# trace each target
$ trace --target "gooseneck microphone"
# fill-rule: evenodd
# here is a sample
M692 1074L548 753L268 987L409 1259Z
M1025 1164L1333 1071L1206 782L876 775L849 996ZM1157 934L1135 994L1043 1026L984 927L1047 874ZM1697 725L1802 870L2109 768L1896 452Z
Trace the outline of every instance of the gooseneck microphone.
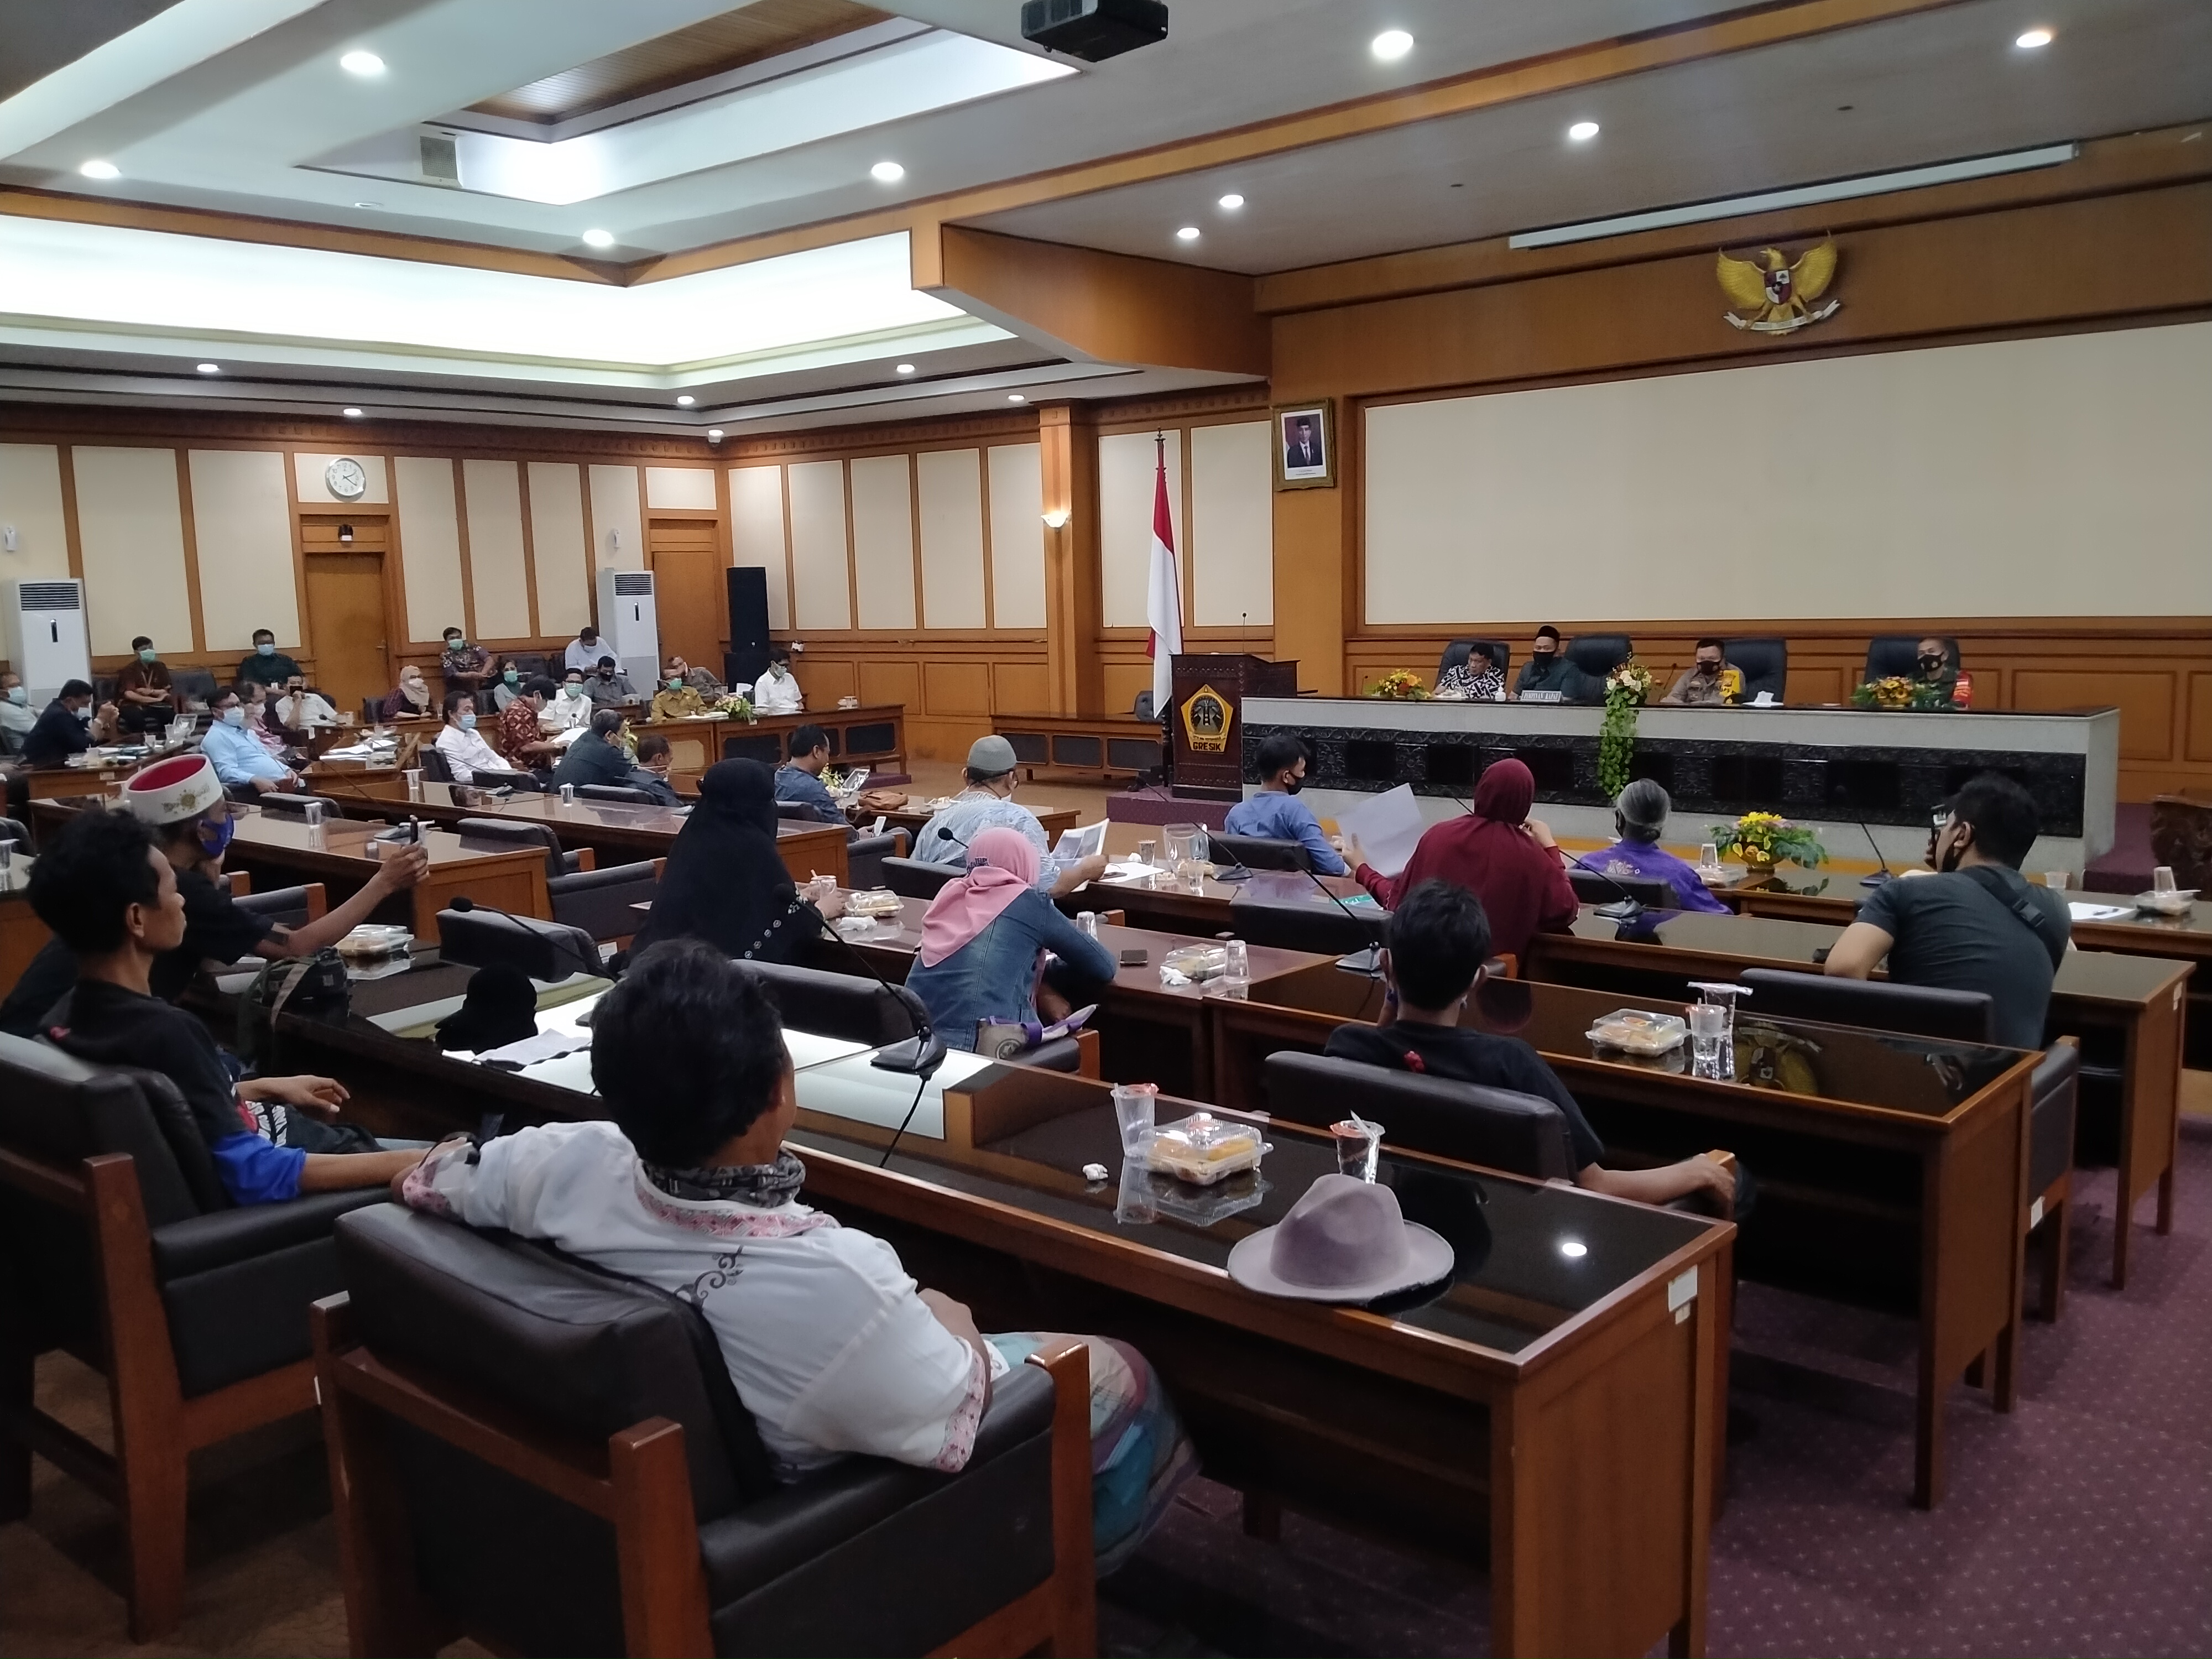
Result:
M1875 851L1881 868L1879 873L1871 873L1861 878L1861 885L1868 887L1876 887L1894 878L1877 842L1867 823L1863 821L1858 823L1872 849Z
M454 895L445 907L462 915L479 913L498 917L510 923L520 936L547 947L550 954L556 944L581 965L587 977L609 977L605 963L593 957L587 957L576 941L574 928L558 924L557 930L541 933L529 923L543 919L524 918L504 909L477 902L465 895ZM557 926L548 924L550 929Z
M1588 862L1580 856L1560 848L1563 855L1573 865L1601 880L1620 896L1618 902L1598 907L1597 914L1622 923L1634 921L1644 914L1645 906L1609 874Z
M882 1048L872 1058L871 1064L880 1069L927 1078L941 1065L948 1051L943 1038L934 1032L925 1006L912 991L891 985L856 947L825 920L823 924L823 935L835 941L884 993L906 1017L915 1033L910 1039Z

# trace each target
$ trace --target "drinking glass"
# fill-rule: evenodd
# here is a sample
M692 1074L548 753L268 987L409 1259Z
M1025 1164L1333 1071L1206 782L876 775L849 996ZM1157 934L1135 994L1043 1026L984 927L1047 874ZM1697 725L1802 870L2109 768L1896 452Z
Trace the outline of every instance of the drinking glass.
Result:
M403 774L406 786L408 799L420 801L422 798L422 771L419 769L406 769Z
M1116 1221L1127 1224L1146 1224L1157 1221L1158 1211L1148 1171L1143 1157L1133 1156L1126 1158L1121 1167L1115 1214Z
M1232 938L1224 943L1224 968L1222 978L1224 989L1239 994L1249 989L1250 975L1248 942Z
M1687 1008L1692 1048L1692 1075L1699 1078L1719 1079L1724 1075L1720 1065L1721 1047L1727 1039L1729 1011L1717 1003L1698 1003Z
M575 787L572 784L562 784L559 793L562 803L565 805L573 805L576 799Z
M1344 1120L1331 1125L1340 1173L1370 1183L1376 1180L1383 1127L1367 1120Z
M1717 842L1700 843L1698 856L1698 865L1701 869L1710 870L1718 868L1720 862Z
M1169 867L1180 873L1186 864L1199 856L1200 827L1194 823L1174 823L1163 826L1162 831Z
M306 824L311 830L320 829L325 818L325 803L319 799L307 802L303 809Z
M1146 1156L1154 1138L1154 1117L1158 1090L1148 1085L1115 1085L1112 1094L1124 1157L1139 1160Z
M0 884L4 884L8 878L16 843L12 839L0 840Z
M2153 892L2165 896L2177 891L2177 884L2172 868L2166 866L2155 866L2153 874Z
M1135 856L1136 861L1150 868L1158 865L1158 841L1147 839L1139 841Z
M2047 888L2063 892L2068 890L2069 872L2063 871L2049 871L2045 872L2044 880Z

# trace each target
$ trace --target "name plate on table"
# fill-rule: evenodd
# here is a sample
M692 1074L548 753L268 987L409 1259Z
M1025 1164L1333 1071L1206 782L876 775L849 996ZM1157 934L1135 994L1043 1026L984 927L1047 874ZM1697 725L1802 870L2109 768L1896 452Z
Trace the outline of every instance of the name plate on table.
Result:
M1562 693L1555 690L1533 690L1518 693L1518 700L1524 702L1559 703L1565 700Z

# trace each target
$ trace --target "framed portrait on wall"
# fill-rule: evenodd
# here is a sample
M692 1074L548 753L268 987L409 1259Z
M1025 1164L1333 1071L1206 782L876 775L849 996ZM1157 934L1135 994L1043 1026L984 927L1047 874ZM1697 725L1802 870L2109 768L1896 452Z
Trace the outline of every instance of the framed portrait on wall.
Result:
M1333 399L1325 398L1303 404L1278 405L1273 410L1276 465L1275 487L1279 489L1333 488L1336 485L1336 456Z

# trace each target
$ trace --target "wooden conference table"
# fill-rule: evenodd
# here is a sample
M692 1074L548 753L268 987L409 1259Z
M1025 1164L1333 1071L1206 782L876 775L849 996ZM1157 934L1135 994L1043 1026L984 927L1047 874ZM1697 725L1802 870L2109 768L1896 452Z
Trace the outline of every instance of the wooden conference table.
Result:
M15 849L9 868L0 872L0 997L10 990L50 937L49 931L31 908L27 894L28 876L34 861L23 848Z
M2136 1202L2155 1185L2160 1194L2155 1230L2172 1232L2173 1171L2177 1152L2186 963L2160 958L2078 950L2068 953L2056 976L2048 1018L2049 1031L2082 1039L2085 1081L2093 1066L2117 1073L2119 1188L2113 1248L2113 1284L2124 1286ZM1688 997L1692 981L1731 979L1743 968L1810 970L1840 935L1842 926L1761 916L1652 911L1632 924L1621 925L1585 908L1567 934L1540 933L1532 944L1523 976L1640 996Z
M773 766L787 760L791 734L807 724L820 726L830 738L831 763L841 770L861 765L880 776L903 776L907 769L902 705L891 704L759 716L750 722L720 714L654 720L641 708L633 710L629 730L634 737L656 732L670 740L672 770L687 787L696 787L697 776L707 767L726 757L754 758Z
M1359 1309L1261 1297L1229 1279L1224 1262L1236 1241L1277 1220L1334 1158L1325 1136L1275 1123L1262 1170L1211 1193L1134 1170L1092 1182L1083 1166L1122 1164L1108 1085L953 1055L894 1151L890 1131L915 1097L915 1080L873 1069L860 1045L792 1033L800 1118L789 1142L807 1165L807 1200L890 1240L920 1279L970 1303L986 1328L1074 1328L1127 1340L1148 1357L1178 1403L1209 1474L1249 1493L1490 1571L1492 1653L1522 1655L1703 1651L1717 1398L1732 1226L1386 1149L1381 1171L1407 1214L1444 1234L1457 1257L1452 1281ZM282 1014L276 1031L285 1063L335 1074L354 1091L347 1112L383 1133L476 1130L488 1109L511 1127L599 1115L582 1055L506 1073L459 1061L413 1036L464 991L470 970L426 961L410 972L361 984L343 1021ZM578 1002L541 1013L542 1025L576 1018ZM1190 1103L1162 1099L1161 1121L1184 1115Z
M1050 843L1056 843L1061 834L1078 826L1082 816L1074 807L1032 806L1029 808L1039 822ZM886 829L900 829L907 831L908 848L915 848L921 831L934 813L916 805L884 815ZM857 809L853 815L855 822L864 826L872 825L876 816Z

